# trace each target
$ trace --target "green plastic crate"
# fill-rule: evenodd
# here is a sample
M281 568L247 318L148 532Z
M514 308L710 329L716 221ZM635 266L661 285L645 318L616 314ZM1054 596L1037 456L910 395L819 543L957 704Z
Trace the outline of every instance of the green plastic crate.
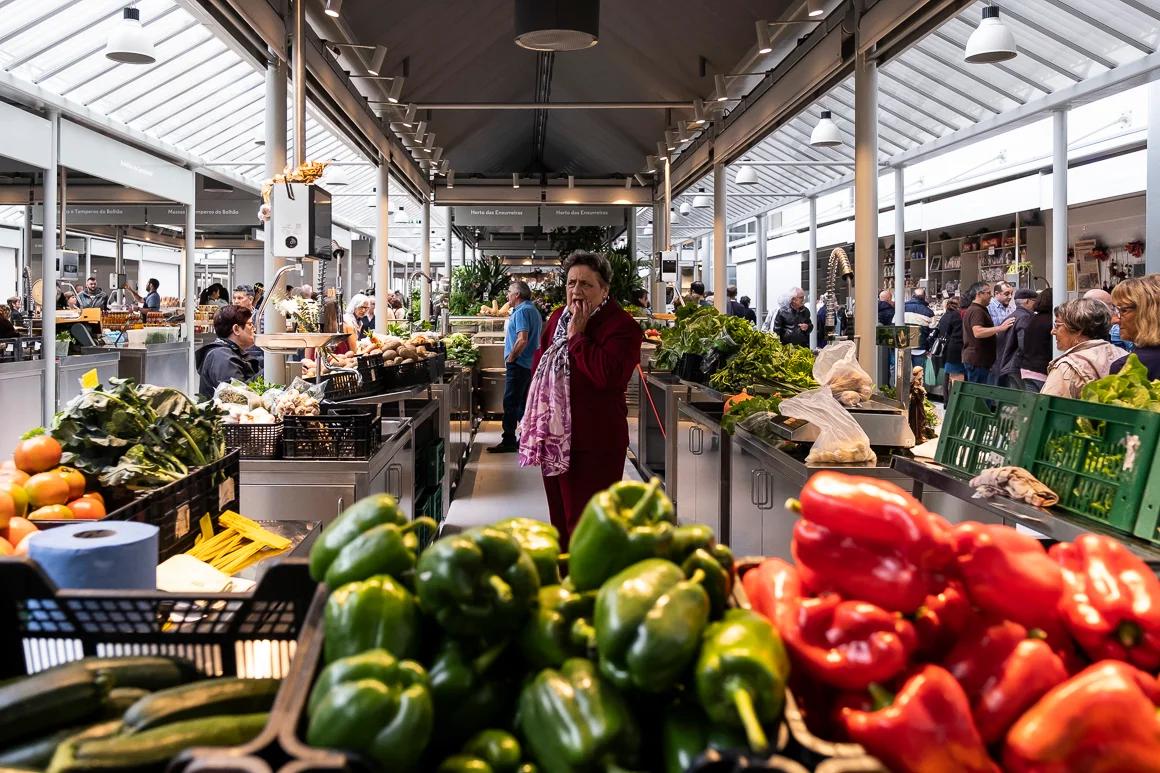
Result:
M1023 391L960 381L955 382L940 433L936 459L940 464L972 477L986 468L1018 463L1027 437L1038 395Z
M1160 544L1157 526L1160 516L1160 413L1056 397L1041 397L1037 403L1024 450L1022 465L1060 496L1059 508L1072 514L1100 522L1115 529Z
M420 452L417 466L418 482L423 487L440 485L445 472L445 445L443 440L439 440L429 445Z
M437 523L442 523L444 517L441 485L423 491L416 499L416 517L428 516L434 519ZM423 527L416 530L420 545L423 549L434 540L437 529L430 529Z

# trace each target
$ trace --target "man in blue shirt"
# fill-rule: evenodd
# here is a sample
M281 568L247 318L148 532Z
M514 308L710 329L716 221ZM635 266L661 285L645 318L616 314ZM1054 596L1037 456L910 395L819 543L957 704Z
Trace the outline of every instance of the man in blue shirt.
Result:
M511 306L511 315L506 325L504 350L506 366L502 441L487 450L492 453L509 453L518 451L516 432L518 424L523 417L532 376L533 357L540 344L542 317L531 301L531 291L526 282L516 280L509 285L507 298Z

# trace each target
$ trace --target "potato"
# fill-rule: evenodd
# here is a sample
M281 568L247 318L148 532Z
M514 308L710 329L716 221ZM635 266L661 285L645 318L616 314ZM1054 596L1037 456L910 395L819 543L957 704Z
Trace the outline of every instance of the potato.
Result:
M403 359L402 359L400 364L407 364L414 363L416 359L410 358L405 358Z

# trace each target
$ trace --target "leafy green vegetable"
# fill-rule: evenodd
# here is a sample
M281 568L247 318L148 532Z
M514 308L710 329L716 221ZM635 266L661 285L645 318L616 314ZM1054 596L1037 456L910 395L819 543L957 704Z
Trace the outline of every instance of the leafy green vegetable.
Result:
M745 419L754 414L765 412L778 413L780 398L773 396L768 397L754 397L734 404L723 416L721 422L722 429L730 434L734 433L737 425Z
M130 380L113 378L107 390L99 386L74 398L54 419L52 434L62 445L64 462L100 479L105 486L124 486L132 489L153 488L184 476L190 467L209 464L225 455L225 445L220 412L211 401L196 403L177 389L137 384Z
M1149 381L1147 369L1135 353L1129 355L1123 369L1118 373L1109 375L1089 383L1082 388L1081 399L1102 404L1142 409L1160 412L1160 380Z
M443 340L448 358L465 365L472 365L478 362L480 355L478 348L474 345L470 336L463 333L457 333L446 336Z
M280 388L280 385L272 383L266 381L263 376L257 376L246 384L249 390L260 396L271 389Z

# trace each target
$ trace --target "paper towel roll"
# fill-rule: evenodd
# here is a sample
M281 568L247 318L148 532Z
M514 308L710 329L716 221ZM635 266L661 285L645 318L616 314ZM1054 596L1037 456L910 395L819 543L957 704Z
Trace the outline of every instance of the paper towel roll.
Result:
M58 587L86 589L133 589L152 590L156 588L156 568L158 553L158 528L152 525L128 521L102 521L67 525L39 532L29 543L29 557L40 565Z

